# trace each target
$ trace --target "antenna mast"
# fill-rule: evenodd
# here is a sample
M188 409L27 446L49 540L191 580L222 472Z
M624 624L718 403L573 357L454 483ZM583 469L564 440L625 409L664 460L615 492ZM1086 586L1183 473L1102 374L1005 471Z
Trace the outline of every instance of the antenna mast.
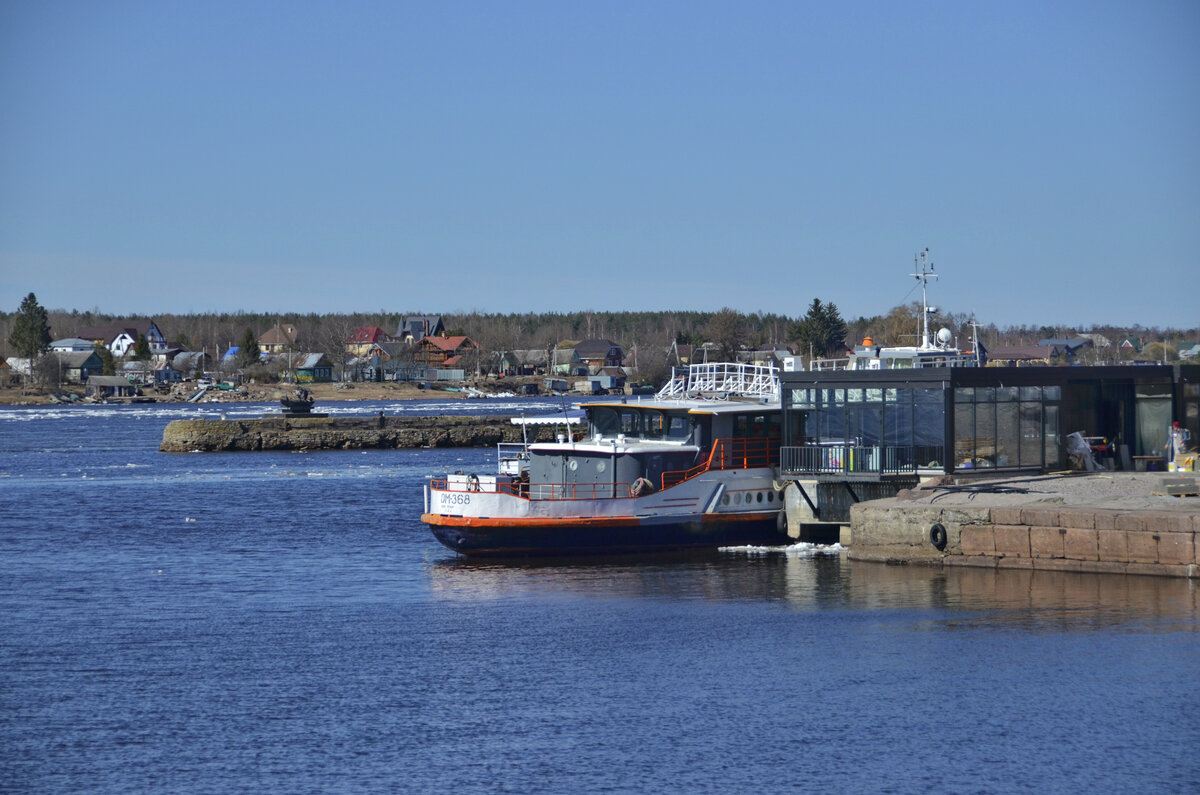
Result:
M922 335L921 348L929 348L929 331L928 320L929 310L927 303L926 287L928 278L935 278L939 277L934 271L933 263L928 261L929 250L927 246L923 251L914 256L914 268L919 270L911 275L922 282Z

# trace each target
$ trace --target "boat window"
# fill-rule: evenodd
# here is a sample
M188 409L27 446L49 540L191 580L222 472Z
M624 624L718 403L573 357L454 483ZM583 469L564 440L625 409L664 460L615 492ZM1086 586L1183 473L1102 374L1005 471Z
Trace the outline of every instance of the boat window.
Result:
M666 434L669 439L686 439L689 434L689 424L686 416L682 414L670 414L667 418L668 422Z
M628 437L639 437L641 434L641 415L637 410L627 409L620 410L620 432Z
M657 411L647 411L643 417L643 437L650 439L659 439L663 437L666 431L666 418L663 412Z
M591 415L593 435L600 435L608 437L616 436L621 430L620 416L615 409L607 408L596 408Z

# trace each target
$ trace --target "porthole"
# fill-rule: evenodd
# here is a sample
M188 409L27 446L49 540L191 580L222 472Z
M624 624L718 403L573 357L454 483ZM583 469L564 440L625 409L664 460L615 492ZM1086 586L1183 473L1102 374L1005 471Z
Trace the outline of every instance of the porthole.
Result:
M568 469L572 471L576 471L579 465L578 460L572 458L568 463Z
M598 472L602 473L606 470L607 466L606 461L601 460L597 462L596 468Z
M728 493L723 496L722 501L723 505L729 505L731 500L731 497Z
M742 495L741 493L737 493L734 497L734 504L736 505L740 504L742 499Z
M767 502L769 503L773 502L774 498L774 493L772 492L768 492L767 495Z
M756 496L756 500L758 503L762 503L764 499L764 495L762 492L758 492Z

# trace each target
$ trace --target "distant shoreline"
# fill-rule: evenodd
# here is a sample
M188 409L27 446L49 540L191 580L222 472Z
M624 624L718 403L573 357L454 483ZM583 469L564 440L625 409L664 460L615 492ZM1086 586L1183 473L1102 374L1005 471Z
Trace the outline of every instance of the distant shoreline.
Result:
M317 403L328 402L434 399L459 400L468 397L464 392L449 392L433 389L420 389L410 384L382 383L358 383L348 382L343 384L325 383L304 385ZM238 390L210 390L209 395L224 403L261 402L277 402L281 397L295 395L295 386L280 384L245 384ZM53 405L52 394L72 393L82 395L82 390L76 385L58 390L47 390L32 394L22 394L21 388L11 386L0 388L0 406ZM189 382L170 394L160 395L152 389L145 391L145 396L161 403L181 403L197 388ZM491 386L499 391L506 390L502 383Z

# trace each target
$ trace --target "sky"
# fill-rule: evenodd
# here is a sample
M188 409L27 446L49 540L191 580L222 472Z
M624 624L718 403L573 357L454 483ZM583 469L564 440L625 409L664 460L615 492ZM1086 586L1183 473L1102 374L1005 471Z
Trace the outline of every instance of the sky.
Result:
M30 291L44 307L122 314L233 312L517 312L734 309L802 316L814 297L837 305L846 319L881 314L920 297L912 258L927 247L940 279L930 284L930 303L1004 327L1012 325L1198 327L1200 322L1200 6L1195 0L751 2L338 2L8 0L0 5L0 308L12 313Z

